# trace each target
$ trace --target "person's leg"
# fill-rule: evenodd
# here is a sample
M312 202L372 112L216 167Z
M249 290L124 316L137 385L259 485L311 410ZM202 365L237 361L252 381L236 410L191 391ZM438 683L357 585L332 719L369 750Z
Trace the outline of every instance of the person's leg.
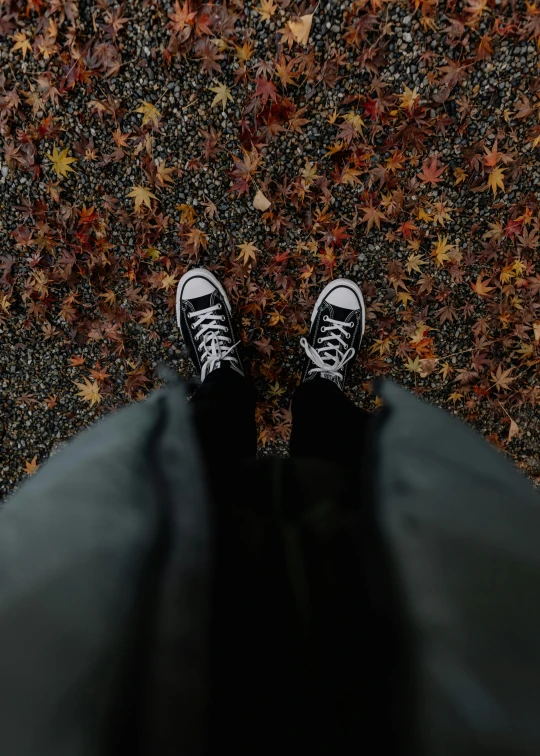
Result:
M210 479L215 482L231 461L254 456L256 451L255 394L253 387L245 376L231 314L231 307L225 291L214 275L206 269L197 268L190 271L183 276L178 285L177 296L177 320L190 355L201 376L202 382L190 402L194 423Z
M313 311L309 338L300 340L307 354L300 387L295 393L292 404L292 430L290 450L292 456L324 459L350 467L359 465L363 452L365 431L369 415L355 406L343 393L349 362L356 356L363 335L365 322L365 309L361 291L355 283L346 279L337 279L326 286L318 298Z
M243 376L225 367L220 367L210 373L193 395L190 404L197 434L206 463L212 470L229 462L256 456L255 391L251 383Z
M302 383L294 393L292 403L292 430L290 444L290 454L295 457L316 458L334 462L347 466L359 466L364 451L364 440L369 414L355 405L341 390L336 384L326 379L318 378L311 381Z

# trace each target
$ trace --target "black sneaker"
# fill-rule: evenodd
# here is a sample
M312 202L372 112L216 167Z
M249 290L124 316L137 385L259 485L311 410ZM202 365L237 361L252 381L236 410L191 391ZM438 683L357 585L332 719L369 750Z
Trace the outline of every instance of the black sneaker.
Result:
M199 372L202 381L215 369L226 366L243 376L244 372L238 348L240 341L236 339L231 316L231 307L227 296L222 286L212 273L202 268L195 268L184 274L178 284L176 301L177 321L190 355Z
M361 291L357 284L347 279L336 279L327 285L318 298L312 314L309 339L302 338L301 343L307 355L302 377L302 383L317 378L324 378L332 381L343 391L349 361L353 359L358 350L364 333L365 323L365 307Z

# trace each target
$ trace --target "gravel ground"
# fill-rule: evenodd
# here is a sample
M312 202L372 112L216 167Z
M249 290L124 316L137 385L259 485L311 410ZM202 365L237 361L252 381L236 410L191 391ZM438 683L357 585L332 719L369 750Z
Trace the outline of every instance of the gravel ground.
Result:
M540 278L536 271L540 168L538 161L538 13L523 3L498 0L435 3L370 1L318 3L307 45L294 41L289 23L314 11L309 5L281 2L176 5L155 0L131 4L8 0L0 8L0 124L3 146L0 162L0 393L1 411L0 496L5 496L62 443L109 411L147 395L158 384L155 367L163 361L189 379L192 373L173 317L175 283L192 264L210 266L222 278L237 309L242 338L260 396L257 419L263 453L285 453L290 427L289 400L301 370L300 340L318 291L330 276L349 275L363 287L369 311L366 336L349 391L355 401L371 410L379 406L370 382L383 373L472 424L532 478L540 478L538 399ZM77 159L65 176L54 174L53 149ZM137 212L130 192L139 185L152 193ZM254 243L257 257L242 264L238 244ZM258 189L273 203L265 213L252 207ZM222 83L230 94L224 107L213 101ZM429 180L432 159L443 172ZM503 184L489 188L496 168Z

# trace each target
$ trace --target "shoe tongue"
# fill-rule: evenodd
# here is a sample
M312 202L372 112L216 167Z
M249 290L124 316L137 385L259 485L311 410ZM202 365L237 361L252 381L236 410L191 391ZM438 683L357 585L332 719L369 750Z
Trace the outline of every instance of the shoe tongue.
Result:
M329 315L332 319L337 320L342 322L346 322L348 317L352 311L346 308L343 308L333 304L328 303L329 311Z
M215 304L214 292L200 296L189 300L189 301L193 308L193 311L196 312L211 306L211 305Z

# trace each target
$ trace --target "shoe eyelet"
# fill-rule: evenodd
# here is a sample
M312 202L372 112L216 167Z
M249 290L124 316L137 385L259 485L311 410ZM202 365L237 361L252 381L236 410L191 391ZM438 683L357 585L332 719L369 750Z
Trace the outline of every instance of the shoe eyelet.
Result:
M328 322L328 316L326 315L323 316L323 321L326 322Z
M320 343L318 344L322 343L322 339L320 338L319 338L317 339L317 343Z

